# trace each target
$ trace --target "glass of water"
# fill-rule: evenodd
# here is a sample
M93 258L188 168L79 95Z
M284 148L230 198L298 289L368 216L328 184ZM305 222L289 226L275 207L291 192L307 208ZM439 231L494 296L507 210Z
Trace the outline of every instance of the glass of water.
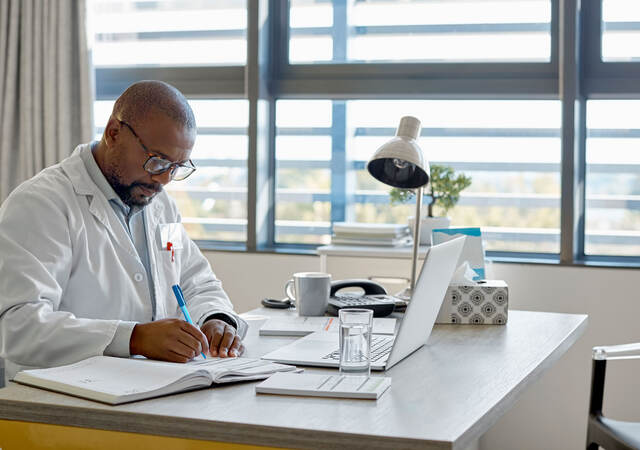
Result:
M370 366L371 334L373 319L373 311L369 309L345 308L339 310L339 316L340 328L339 337L340 359L340 374L345 375L366 376L370 376Z

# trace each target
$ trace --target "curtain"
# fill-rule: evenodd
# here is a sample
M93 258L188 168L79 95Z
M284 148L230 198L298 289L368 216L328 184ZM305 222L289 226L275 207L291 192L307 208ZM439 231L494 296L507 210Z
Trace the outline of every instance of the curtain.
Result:
M70 154L77 144L90 141L93 135L93 77L86 30L86 0L0 0L0 204L20 182L33 176L44 168L60 161Z

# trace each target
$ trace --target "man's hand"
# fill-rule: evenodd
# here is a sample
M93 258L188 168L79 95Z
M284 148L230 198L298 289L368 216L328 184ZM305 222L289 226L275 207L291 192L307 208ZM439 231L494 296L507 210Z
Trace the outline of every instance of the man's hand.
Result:
M164 319L153 322L138 324L134 327L130 340L130 353L141 355L153 359L184 363L192 359L201 353L209 351L207 338L197 327L179 319Z
M240 337L237 335L234 327L218 319L211 319L204 323L201 328L202 332L205 334L209 344L209 354L213 357L219 356L223 358L228 356L232 357L239 356L243 353L245 349Z

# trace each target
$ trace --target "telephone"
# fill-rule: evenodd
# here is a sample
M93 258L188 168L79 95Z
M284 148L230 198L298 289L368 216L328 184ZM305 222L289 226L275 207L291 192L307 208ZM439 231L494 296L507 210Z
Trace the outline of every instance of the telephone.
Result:
M393 312L396 302L395 298L388 295L384 287L373 281L365 279L349 279L331 282L330 297L327 312L336 316L339 309L346 308L364 308L373 310L374 317L381 317L389 315ZM338 292L344 289L354 287L361 288L364 292Z

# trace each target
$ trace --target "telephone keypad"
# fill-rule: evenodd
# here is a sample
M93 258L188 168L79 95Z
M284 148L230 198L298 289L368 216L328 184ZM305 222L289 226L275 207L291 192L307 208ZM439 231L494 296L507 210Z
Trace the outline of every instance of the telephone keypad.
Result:
M381 295L363 295L355 293L338 293L329 299L329 312L337 315L337 311L342 308L362 308L373 309L375 317L381 317L386 316L392 313L396 303L396 299L392 296L380 294Z

